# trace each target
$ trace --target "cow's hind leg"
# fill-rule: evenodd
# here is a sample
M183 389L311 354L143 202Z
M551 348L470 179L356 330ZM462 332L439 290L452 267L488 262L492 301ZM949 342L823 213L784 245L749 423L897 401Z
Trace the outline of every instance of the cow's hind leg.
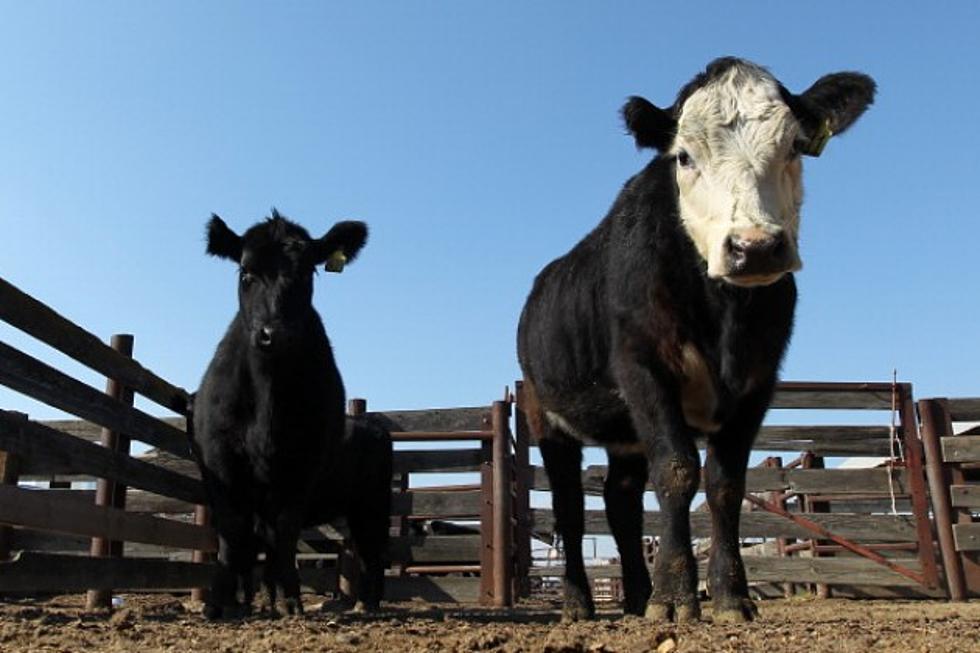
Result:
M622 564L624 598L624 610L626 614L643 615L652 587L643 554L642 539L643 507L643 494L648 475L648 460L644 454L620 455L610 453L608 473L604 487L604 496L607 519L616 542Z
M593 617L595 610L587 577L585 571L582 550L582 540L584 533L584 498L581 480L581 444L554 428L550 428L547 434L540 439L539 446L551 487L553 507L557 530L562 540L565 556L565 566L563 620L574 621Z
M718 622L742 622L752 620L757 614L756 607L749 597L746 576L740 552L739 533L739 521L742 501L745 493L746 472L751 446L765 411L765 405L745 404L739 414L720 432L709 439L706 461L706 495L712 518L712 535L708 575L709 592L712 600L714 620Z
M371 513L350 516L348 520L350 525L356 551L356 558L359 566L357 600L354 608L354 612L373 612L378 610L383 597L384 575L383 555L387 547L389 523L389 511L381 508Z

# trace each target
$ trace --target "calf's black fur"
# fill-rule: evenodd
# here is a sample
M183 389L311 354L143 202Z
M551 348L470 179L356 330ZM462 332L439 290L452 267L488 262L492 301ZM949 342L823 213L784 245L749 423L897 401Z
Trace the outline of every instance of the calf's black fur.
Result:
M212 217L207 230L207 253L239 264L239 308L208 367L194 401L193 443L219 539L218 567L204 613L211 618L238 616L249 612L254 595L252 575L258 552L265 552L264 579L271 609L275 609L277 589L281 587L288 612L302 612L295 554L301 528L346 516L361 565L359 600L366 609L377 608L383 589L382 556L388 541L392 444L386 428L365 419L345 419L345 390L323 325L312 304L314 269L329 260L352 261L366 241L367 227L361 222L339 222L324 237L313 240L305 229L273 212L272 217L257 224L238 237L217 215Z

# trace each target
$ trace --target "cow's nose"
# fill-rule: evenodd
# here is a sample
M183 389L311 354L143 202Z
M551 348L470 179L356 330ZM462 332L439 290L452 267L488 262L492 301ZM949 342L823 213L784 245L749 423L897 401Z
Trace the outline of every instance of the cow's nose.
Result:
M271 347L273 343L274 329L268 326L260 327L256 340L257 344L260 348L267 348Z
M744 237L736 234L728 237L726 245L730 263L731 274L753 274L774 272L784 266L787 253L787 241L783 234L761 237Z

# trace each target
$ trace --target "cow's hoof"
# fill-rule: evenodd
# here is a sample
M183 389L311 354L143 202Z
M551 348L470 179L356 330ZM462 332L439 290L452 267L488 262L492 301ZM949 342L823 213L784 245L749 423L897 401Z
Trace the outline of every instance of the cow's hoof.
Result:
M731 624L744 623L752 621L758 616L758 609L753 601L747 598L733 598L722 601L716 601L713 613L713 622L721 624Z
M380 610L380 606L378 602L358 600L351 610L352 613L359 614L371 614L376 613Z
M202 615L209 620L239 620L248 617L251 613L251 606L236 604L217 605L213 604L205 604L202 610Z
M669 602L651 602L647 604L644 616L648 620L659 623L671 622L675 621L679 623L686 622L694 622L699 621L701 616L700 605L695 601L690 603L684 603L676 604Z
M590 604L583 604L578 602L566 601L563 606L562 613L562 623L571 623L579 621L592 619L595 614L594 606Z
M303 615L303 608L302 601L297 597L289 597L291 598L286 598L284 602L288 615L293 616L298 616Z

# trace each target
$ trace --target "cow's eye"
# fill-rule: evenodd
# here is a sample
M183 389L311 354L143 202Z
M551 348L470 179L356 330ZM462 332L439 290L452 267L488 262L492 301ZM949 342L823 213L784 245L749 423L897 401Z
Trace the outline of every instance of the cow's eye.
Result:
M682 149L677 152L676 158L678 165L684 168L688 168L693 167L694 163L693 160L687 151Z
M242 271L240 275L240 282L243 287L248 287L253 283L254 279L254 275L251 273Z

